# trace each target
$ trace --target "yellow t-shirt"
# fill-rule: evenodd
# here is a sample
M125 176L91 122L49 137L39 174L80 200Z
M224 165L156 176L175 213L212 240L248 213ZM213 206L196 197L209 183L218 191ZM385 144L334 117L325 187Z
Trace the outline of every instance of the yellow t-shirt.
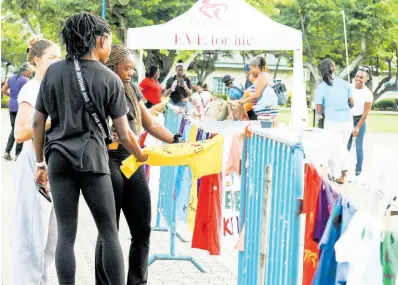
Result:
M192 172L193 178L199 178L206 175L217 174L222 170L222 158L224 137L222 135L218 135L213 138L205 141L197 142L190 142L175 144L158 145L144 149L144 153L148 155L148 160L144 163L151 166L171 166L186 165L190 166ZM126 177L130 178L143 163L137 161L135 157L132 155L122 162L121 170Z

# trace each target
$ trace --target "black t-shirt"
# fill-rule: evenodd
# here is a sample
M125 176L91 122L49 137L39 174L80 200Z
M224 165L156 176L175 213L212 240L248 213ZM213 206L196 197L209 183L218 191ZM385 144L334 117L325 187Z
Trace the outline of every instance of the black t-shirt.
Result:
M51 127L46 135L45 150L46 160L52 150L57 150L63 154L78 171L109 174L108 155L104 140L97 125L89 115L84 106L84 101L78 85L72 60L64 60L53 64L49 67L42 82L36 104L36 109L44 114L48 114L51 119ZM81 68L87 91L99 112L103 114L106 119L109 115L113 120L126 114L128 110L122 82L118 76L99 62L90 60L80 60Z
M183 98L187 98L188 96L187 92L185 91L184 87L182 87L177 84L175 91L170 94L170 98L174 103L178 103L182 101ZM168 79L166 85L166 89L168 89L172 87L173 83L176 79L176 76L175 76ZM190 79L188 77L184 76L184 80L188 88L188 89L192 89L192 87Z
M108 151L110 156L118 159L123 160L129 157L132 154L121 144L119 144L118 149L114 150L110 150ZM134 107L130 100L126 97L127 103L128 108L130 112L127 113L127 117L129 124L131 130L137 135L138 135L138 133L136 129L136 123L135 125L136 119L132 114L134 114ZM139 89L135 84L131 83L132 88L133 86L134 93L137 97L139 102L143 99L143 95Z

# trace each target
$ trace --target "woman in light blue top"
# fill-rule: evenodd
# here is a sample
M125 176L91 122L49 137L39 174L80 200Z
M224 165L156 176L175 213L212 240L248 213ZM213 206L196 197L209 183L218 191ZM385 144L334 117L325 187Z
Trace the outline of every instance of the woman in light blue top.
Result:
M335 159L339 160L341 171L341 177L335 180L338 184L344 184L344 179L347 174L347 170L348 152L346 148L349 139L353 131L353 123L350 109L355 105L352 96L352 88L350 84L338 77L334 76L335 68L334 62L330 59L326 59L321 62L320 66L323 82L318 85L315 91L315 97L316 111L318 118L322 117L321 113L324 113L325 119L324 127L325 129L333 132L336 139L336 143L343 146L340 151L341 157ZM334 167L331 168L332 176L335 174Z

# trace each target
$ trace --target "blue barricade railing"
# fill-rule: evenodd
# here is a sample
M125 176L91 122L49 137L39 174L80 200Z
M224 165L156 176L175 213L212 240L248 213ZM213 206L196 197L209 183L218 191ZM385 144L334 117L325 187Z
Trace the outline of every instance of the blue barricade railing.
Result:
M298 144L298 140L290 140L280 135L284 132L277 129L262 129L255 127L249 127L253 133L251 138L245 137L242 161L241 199L240 228L245 224L244 251L239 253L238 285L270 284L275 285L298 284L300 252L300 224L301 200L303 196L304 154Z
M170 253L155 254L149 257L149 264L151 264L157 260L184 260L192 262L201 272L206 272L205 268L191 256L181 255L177 255L175 251L175 239L177 235L182 241L187 241L176 231L177 209L177 184L182 182L177 180L177 171L178 167L165 166L160 168L160 181L158 197L158 201L156 222L156 226L151 229L155 231L169 231L170 235ZM171 110L167 108L165 120L165 127L169 129L173 133L177 133L181 123L182 115L177 115ZM161 217L163 217L168 227L160 227Z

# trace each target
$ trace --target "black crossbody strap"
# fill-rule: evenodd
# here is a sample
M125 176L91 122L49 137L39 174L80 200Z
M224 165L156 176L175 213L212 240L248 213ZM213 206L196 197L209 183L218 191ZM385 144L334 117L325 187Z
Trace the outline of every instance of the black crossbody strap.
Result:
M93 103L90 96L86 90L79 62L76 58L74 61L75 72L77 79L80 91L85 103L85 109L94 120L99 129L104 140L107 146L113 142L112 137L109 131L108 126L105 119Z

